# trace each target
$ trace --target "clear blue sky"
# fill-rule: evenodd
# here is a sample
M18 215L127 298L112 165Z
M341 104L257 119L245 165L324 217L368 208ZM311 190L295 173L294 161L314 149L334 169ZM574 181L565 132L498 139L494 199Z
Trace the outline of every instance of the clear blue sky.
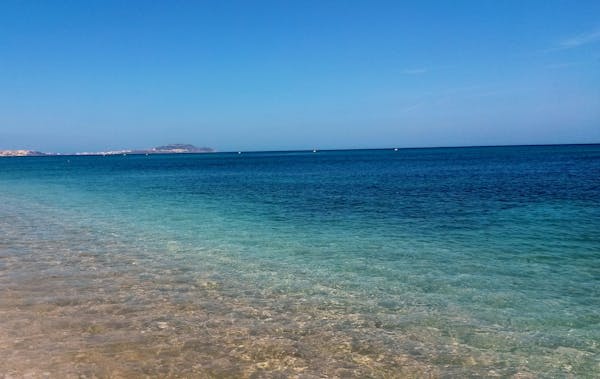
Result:
M600 142L600 1L387 1L7 1L0 2L0 149L23 148L62 152L148 147L165 143L182 142L228 150L326 148Z

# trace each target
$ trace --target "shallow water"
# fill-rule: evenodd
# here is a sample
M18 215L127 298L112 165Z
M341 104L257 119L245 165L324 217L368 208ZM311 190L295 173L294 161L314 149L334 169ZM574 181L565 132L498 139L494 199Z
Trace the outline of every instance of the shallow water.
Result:
M147 156L17 158L0 160L0 352L0 375L43 377L130 377L135 376L282 377L465 377L595 377L600 370L600 145L576 146L516 147L358 151Z

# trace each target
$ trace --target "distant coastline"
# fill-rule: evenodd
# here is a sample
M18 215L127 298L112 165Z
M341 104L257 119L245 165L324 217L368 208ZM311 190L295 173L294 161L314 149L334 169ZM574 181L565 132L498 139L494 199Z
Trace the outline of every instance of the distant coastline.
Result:
M216 153L218 151L209 147L197 147L187 144L170 144L149 149L135 150L130 149L94 152L56 153L22 149L16 150L0 150L0 157L65 156L95 156L118 155L183 154ZM394 147L381 147L375 148L371 147L357 148L329 148L317 149L267 150L244 150L243 153L283 153L306 152L325 152L344 151L367 150L392 150L397 151L404 150L439 149L459 149L482 148L522 147L565 146L593 146L600 145L600 142L592 143L546 143L534 144L496 145L461 145L439 146L416 146ZM219 151L221 153L234 153L241 154L243 151Z
M34 156L45 156L50 154L39 152L40 151L24 150L0 150L0 157L13 157Z
M95 156L100 155L104 156L109 155L134 155L167 154L185 154L208 153L212 153L216 151L212 148L208 147L199 147L189 144L169 144L148 149L136 150L128 149L97 152L80 152L71 154L49 153L31 150L0 150L0 157L13 157L36 156L49 156L72 155L84 156L91 155Z

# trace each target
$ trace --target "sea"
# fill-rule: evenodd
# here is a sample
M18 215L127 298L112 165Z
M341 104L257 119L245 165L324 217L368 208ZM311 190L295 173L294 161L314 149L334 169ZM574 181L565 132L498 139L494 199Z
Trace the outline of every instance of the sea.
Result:
M19 157L0 159L0 377L81 378L157 377L224 378L460 378L475 377L530 378L600 378L600 145L530 146L148 155Z

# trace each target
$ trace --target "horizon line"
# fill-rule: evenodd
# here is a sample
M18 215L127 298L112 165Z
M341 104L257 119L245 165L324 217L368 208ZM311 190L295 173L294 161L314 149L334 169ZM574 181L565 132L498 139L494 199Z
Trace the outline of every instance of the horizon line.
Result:
M393 147L374 147L352 148L328 148L320 149L316 148L281 150L241 150L221 151L215 150L211 152L169 153L148 154L150 155L200 155L223 154L235 154L248 153L252 154L261 153L282 153L305 152L333 152L337 151L386 150L406 150L429 149L450 149L483 148L512 147L533 147L556 146L587 146L600 145L600 142L593 142L589 143L556 143L524 144L508 144L486 145L473 145L423 146L403 147L399 146ZM59 156L72 157L101 156L148 155L145 153L138 153L133 151L125 153L111 154L93 153L83 154L75 152L73 153L48 153L36 150L20 149L0 149L6 151L22 150L39 152L46 155L4 156L0 158L55 157Z
M396 149L400 150L417 149L431 149L454 148L482 148L505 147L532 147L555 146L575 146L600 145L600 140L599 142L581 143L543 143L521 144L508 144L486 145L458 145L420 146L404 147L400 146L384 147L368 147L346 148L301 149L283 150L248 150L216 151L211 154L220 153L254 153L277 152L311 152L315 150L318 152L335 151L375 150L392 150ZM191 154L207 154L205 153L188 153Z

